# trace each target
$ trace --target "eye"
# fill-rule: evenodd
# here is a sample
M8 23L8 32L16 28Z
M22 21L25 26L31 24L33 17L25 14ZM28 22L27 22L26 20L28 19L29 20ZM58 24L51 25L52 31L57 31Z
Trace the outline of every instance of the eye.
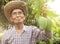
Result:
M13 12L12 15L16 15L16 12Z
M18 12L19 14L23 14L23 12Z

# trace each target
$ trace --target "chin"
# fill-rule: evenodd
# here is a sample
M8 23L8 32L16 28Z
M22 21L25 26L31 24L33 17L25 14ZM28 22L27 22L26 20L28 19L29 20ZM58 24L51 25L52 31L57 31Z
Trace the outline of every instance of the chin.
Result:
M18 21L12 21L12 24L20 24L24 22L25 21L22 20Z
M20 21L21 22L14 22L14 24L24 23Z

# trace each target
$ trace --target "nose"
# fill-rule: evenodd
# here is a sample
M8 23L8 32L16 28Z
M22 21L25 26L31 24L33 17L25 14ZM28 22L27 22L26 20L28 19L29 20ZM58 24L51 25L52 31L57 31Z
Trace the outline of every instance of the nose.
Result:
M17 12L16 16L20 16Z

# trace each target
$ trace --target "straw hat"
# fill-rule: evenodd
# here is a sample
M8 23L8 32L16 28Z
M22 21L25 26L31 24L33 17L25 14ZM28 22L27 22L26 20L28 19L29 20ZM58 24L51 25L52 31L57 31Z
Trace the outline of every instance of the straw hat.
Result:
M26 3L23 1L11 1L7 3L4 7L4 13L7 19L9 20L9 18L11 14L11 12L15 9L22 9L22 10L26 16L27 14L27 10Z

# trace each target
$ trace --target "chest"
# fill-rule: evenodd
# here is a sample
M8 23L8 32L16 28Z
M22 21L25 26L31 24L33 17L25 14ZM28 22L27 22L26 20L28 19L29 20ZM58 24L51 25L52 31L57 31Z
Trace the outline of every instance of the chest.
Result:
M32 40L32 31L28 31L30 32L24 32L20 34L22 35L18 35L16 32L11 34L11 36L8 40L8 43L11 44L30 44Z

